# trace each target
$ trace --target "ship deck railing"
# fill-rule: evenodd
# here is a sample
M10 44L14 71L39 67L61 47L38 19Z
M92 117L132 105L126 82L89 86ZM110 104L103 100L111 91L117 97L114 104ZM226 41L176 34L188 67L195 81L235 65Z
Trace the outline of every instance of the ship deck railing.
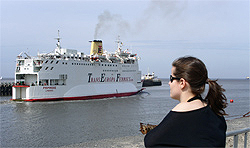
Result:
M233 136L233 144L234 148L237 148L238 146L238 135L240 134L244 134L244 148L247 148L247 140L248 132L250 132L250 128L246 128L244 129L237 130L235 131L231 131L226 133L226 137L230 137Z
M50 84L50 85L46 83L47 84L43 83L37 84L36 83L28 84L23 84L13 83L12 86L18 86L16 87L21 86L19 87L24 86L30 86L28 87L35 86L63 86L67 84L63 83L62 84L60 83ZM2 86L2 83L1 84Z

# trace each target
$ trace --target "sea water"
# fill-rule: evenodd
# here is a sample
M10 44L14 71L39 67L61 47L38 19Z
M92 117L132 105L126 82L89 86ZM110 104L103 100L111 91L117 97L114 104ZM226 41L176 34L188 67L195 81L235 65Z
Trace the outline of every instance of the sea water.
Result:
M0 139L1 143L0 147L56 147L94 140L127 136L140 135L139 124L141 122L145 123L158 124L166 115L178 102L169 97L169 89L168 80L163 80L163 86L147 87L141 94L128 97L104 99L100 100L70 101L48 102L12 102L10 96L0 98L1 118ZM228 99L228 106L226 110L229 116L225 116L226 120L230 120L241 117L246 113L250 111L249 103L249 80L244 79L234 80L226 80L222 79L217 82L222 85L226 89L225 93ZM232 98L233 103L229 102Z

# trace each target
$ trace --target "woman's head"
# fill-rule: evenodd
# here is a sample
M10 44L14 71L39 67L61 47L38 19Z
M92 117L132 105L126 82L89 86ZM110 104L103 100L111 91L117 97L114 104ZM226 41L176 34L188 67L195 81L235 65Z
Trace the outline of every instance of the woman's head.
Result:
M212 80L208 79L208 73L205 65L202 61L197 58L189 56L185 56L187 57L181 57L175 60L172 64L173 68L172 69L172 74L177 80L182 78L190 84L191 92L195 95L199 95L203 93L205 89L205 84L207 83L209 84L209 88L208 93L204 100L212 109L216 114L220 115L224 115L226 114L224 110L225 107L226 109L227 104L227 102L226 104L227 99L223 92L225 91L216 81L218 80Z
M175 60L172 64L172 65L174 68L174 69L173 73L175 77L182 78L186 80L190 85L192 93L196 95L198 95L204 92L205 88L205 85L208 78L208 75L207 70L205 65L202 61L197 58L189 56L185 57L182 57Z

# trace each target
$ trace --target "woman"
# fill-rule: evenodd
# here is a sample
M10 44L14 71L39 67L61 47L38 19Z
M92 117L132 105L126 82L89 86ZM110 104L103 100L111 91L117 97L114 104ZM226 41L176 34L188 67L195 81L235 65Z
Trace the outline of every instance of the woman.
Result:
M152 130L145 136L144 141L146 147L176 147L174 146L183 147L225 147L226 131L227 126L223 115L227 115L223 109L227 107L226 98L223 93L224 89L215 81L208 79L208 73L205 64L200 60L194 57L181 57L173 62L171 72L169 84L170 88L170 97L181 102L174 107L157 127ZM203 99L201 96L205 89L205 84L209 85L208 95Z

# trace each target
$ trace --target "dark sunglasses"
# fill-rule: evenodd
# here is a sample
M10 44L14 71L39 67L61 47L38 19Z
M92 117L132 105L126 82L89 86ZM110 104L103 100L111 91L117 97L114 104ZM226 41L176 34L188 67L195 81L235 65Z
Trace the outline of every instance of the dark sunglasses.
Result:
M171 75L170 76L170 80L172 84L173 80L180 80L182 78L174 77Z

